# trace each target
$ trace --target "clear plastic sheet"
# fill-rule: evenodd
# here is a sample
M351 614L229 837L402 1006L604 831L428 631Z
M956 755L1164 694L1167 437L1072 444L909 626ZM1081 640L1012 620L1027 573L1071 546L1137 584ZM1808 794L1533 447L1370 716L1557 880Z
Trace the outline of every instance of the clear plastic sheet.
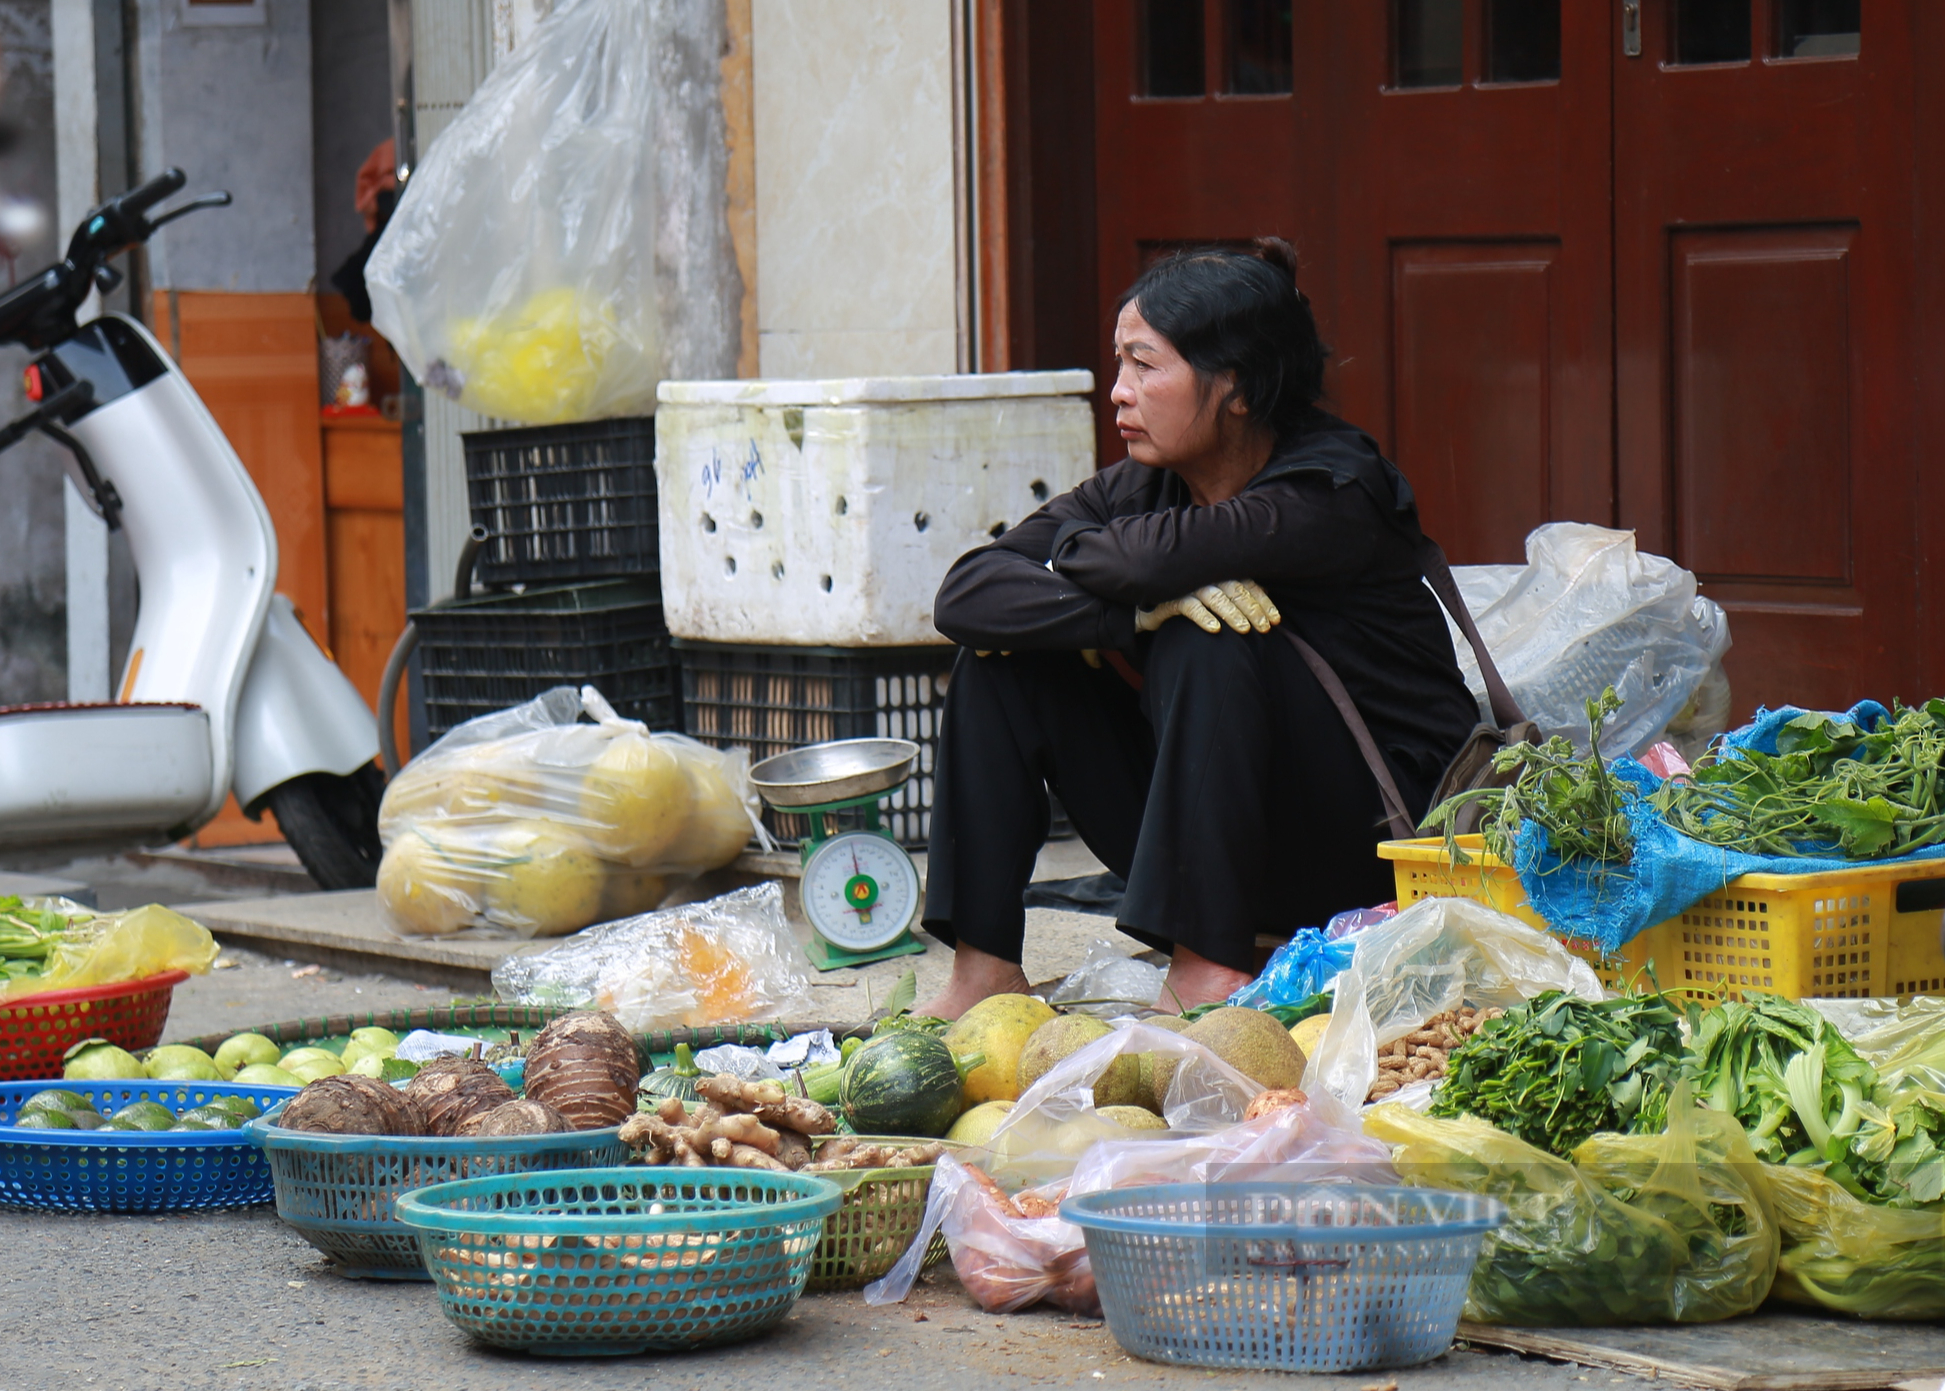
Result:
M1292 1106L1206 1133L1152 1138L1107 1138L1091 1143L1070 1176L1025 1191L1013 1201L1020 1207L1111 1188L1171 1183L1342 1181L1347 1178L1382 1184L1397 1182L1386 1145L1361 1134L1350 1115L1327 1098ZM935 1228L944 1231L962 1282L989 1311L1004 1312L1047 1298L1064 1307L1082 1292L1085 1249L1081 1230L1057 1218L1008 1214L996 1193L965 1172L963 1164L947 1156L937 1171L924 1225L898 1266L865 1293L872 1305L902 1301L916 1277ZM962 1152L964 1163L983 1162L977 1150ZM956 1171L945 1190L948 1162Z
M1684 1104L1671 1104L1668 1129L1660 1136L1597 1135L1581 1146L1570 1164L1476 1118L1434 1119L1397 1104L1380 1104L1365 1113L1365 1133L1396 1145L1392 1160L1405 1183L1470 1192L1498 1198L1507 1208L1507 1222L1487 1237L1468 1291L1465 1318L1488 1324L1583 1327L1720 1320L1752 1311L1763 1302L1777 1271L1779 1234L1769 1186L1735 1118Z
M1462 1005L1512 1007L1548 989L1560 989L1594 1001L1604 997L1594 970L1552 937L1471 899L1436 897L1423 900L1393 918L1357 934L1354 958L1338 979L1330 1023L1306 1067L1304 1086L1313 1096L1325 1091L1347 1105L1361 1106L1378 1074L1377 1050L1422 1026L1427 1017ZM1428 1100L1430 1087L1420 1087L1416 1099L1399 1094L1396 1100Z
M926 1216L919 1232L894 1270L865 1289L866 1303L876 1306L901 1302L910 1291L935 1232L943 1230L961 1284L986 1312L1009 1313L1046 1301L1077 1314L1099 1317L1100 1307L1082 1230L1054 1215L1025 1215L1017 1204L1024 1200L1034 1213L1054 1208L1065 1191L1064 1184L1031 1191L1012 1199L968 1165L947 1154L937 1164L929 1193Z
M1602 737L1607 756L1642 751L1665 735L1691 760L1726 726L1731 696L1721 662L1731 643L1726 613L1697 593L1695 576L1668 559L1636 550L1633 533L1562 521L1537 527L1526 539L1527 565L1456 567L1454 575L1496 664L1525 712L1548 735L1560 734L1586 750L1585 703L1611 684L1626 704ZM1469 644L1453 625L1454 649L1469 685L1484 707L1484 686Z
M1022 1095L982 1149L982 1167L1000 1183L1010 1186L1036 1185L1066 1179L1087 1150L1101 1140L1126 1140L1131 1132L1096 1112L1095 1085L1116 1061L1146 1053L1176 1062L1162 1109L1170 1131L1203 1134L1236 1124L1261 1087L1197 1042L1166 1030L1135 1022L1085 1046L1053 1066Z
M716 751L679 735L649 732L641 723L620 718L593 687L558 687L520 706L475 719L452 730L402 770L387 787L378 822L385 853L376 880L388 924L404 935L441 935L473 927L494 928L526 937L556 936L653 909L666 897L672 879L728 864L761 829L743 750Z
M1155 1003L1161 993L1164 974L1156 965L1136 959L1106 940L1096 939L1090 946L1080 966L1062 981L1048 997L1048 1003L1064 1011L1086 1013L1103 1018L1112 1018Z
M607 1010L632 1032L799 1018L810 1008L810 976L783 915L781 887L773 880L703 901L602 925L540 953L509 956L492 972L495 991L503 1001L527 1005ZM763 1053L749 1050L769 1067Z
M41 975L0 982L0 1002L49 992L136 981L174 969L205 975L219 955L219 947L207 929L183 915L158 904L101 915L69 900L54 898L24 900L29 908L56 912L75 920L45 960Z
M651 8L637 0L558 0L549 16L489 74L455 118L424 151L366 268L375 325L425 385L489 416L540 424L652 413L664 356L653 262L657 256Z

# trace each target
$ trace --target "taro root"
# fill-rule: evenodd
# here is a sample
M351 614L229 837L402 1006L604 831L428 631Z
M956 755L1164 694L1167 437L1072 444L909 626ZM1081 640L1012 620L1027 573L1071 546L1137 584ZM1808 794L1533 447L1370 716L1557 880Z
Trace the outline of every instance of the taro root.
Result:
M449 1136L457 1135L463 1122L473 1115L486 1113L514 1099L514 1093L493 1068L471 1058L444 1056L429 1061L403 1089L424 1114L428 1135Z
M309 1084L287 1104L277 1121L284 1128L317 1133L417 1137L426 1134L425 1118L413 1100L396 1088L372 1078L349 1073L322 1078Z
M461 1122L457 1134L463 1137L497 1137L542 1135L569 1131L573 1128L561 1114L542 1102L525 1099L509 1101L491 1110L474 1113Z
M641 1066L634 1038L611 1015L592 1010L568 1014L547 1024L535 1038L526 1055L525 1097L551 1105L575 1130L585 1130L616 1126L636 1111L636 1092Z

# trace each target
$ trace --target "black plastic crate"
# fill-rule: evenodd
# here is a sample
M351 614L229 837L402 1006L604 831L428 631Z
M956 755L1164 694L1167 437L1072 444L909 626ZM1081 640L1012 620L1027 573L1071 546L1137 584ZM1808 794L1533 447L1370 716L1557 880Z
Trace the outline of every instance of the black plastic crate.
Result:
M654 576L659 572L653 417L625 417L588 422L467 433L463 435L468 501L473 521L486 527L491 537L476 561L476 578L489 585Z
M682 674L684 723L687 734L711 746L748 748L752 762L808 744L858 737L896 737L917 742L921 752L910 781L887 800L885 827L907 848L924 849L929 835L936 733L956 648L943 646L878 649L844 649L730 645L675 639ZM779 842L794 845L808 830L807 818L766 809L765 822ZM846 812L837 821L843 827L863 824L862 812Z
M624 717L640 720L657 730L680 729L679 699L657 586L638 580L568 586L450 603L412 614L418 633L428 736L435 738L468 719L525 702L555 686L593 684Z

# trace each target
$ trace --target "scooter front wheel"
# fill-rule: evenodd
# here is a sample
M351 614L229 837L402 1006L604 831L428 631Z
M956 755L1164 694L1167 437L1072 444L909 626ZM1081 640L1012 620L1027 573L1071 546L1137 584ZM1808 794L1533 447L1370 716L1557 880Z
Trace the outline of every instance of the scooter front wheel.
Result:
M271 789L262 799L312 879L325 891L373 887L382 853L378 832L378 812L385 781L376 765L367 765L348 777L319 772L301 775Z

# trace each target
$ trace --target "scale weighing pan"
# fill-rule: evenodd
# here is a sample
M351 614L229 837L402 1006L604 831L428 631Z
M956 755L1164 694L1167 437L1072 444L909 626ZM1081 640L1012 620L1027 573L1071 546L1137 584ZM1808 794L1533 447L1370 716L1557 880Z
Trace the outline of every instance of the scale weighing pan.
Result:
M860 738L823 743L776 755L755 764L749 774L752 784L767 803L776 808L823 806L892 790L908 779L920 752L915 742L889 738Z

